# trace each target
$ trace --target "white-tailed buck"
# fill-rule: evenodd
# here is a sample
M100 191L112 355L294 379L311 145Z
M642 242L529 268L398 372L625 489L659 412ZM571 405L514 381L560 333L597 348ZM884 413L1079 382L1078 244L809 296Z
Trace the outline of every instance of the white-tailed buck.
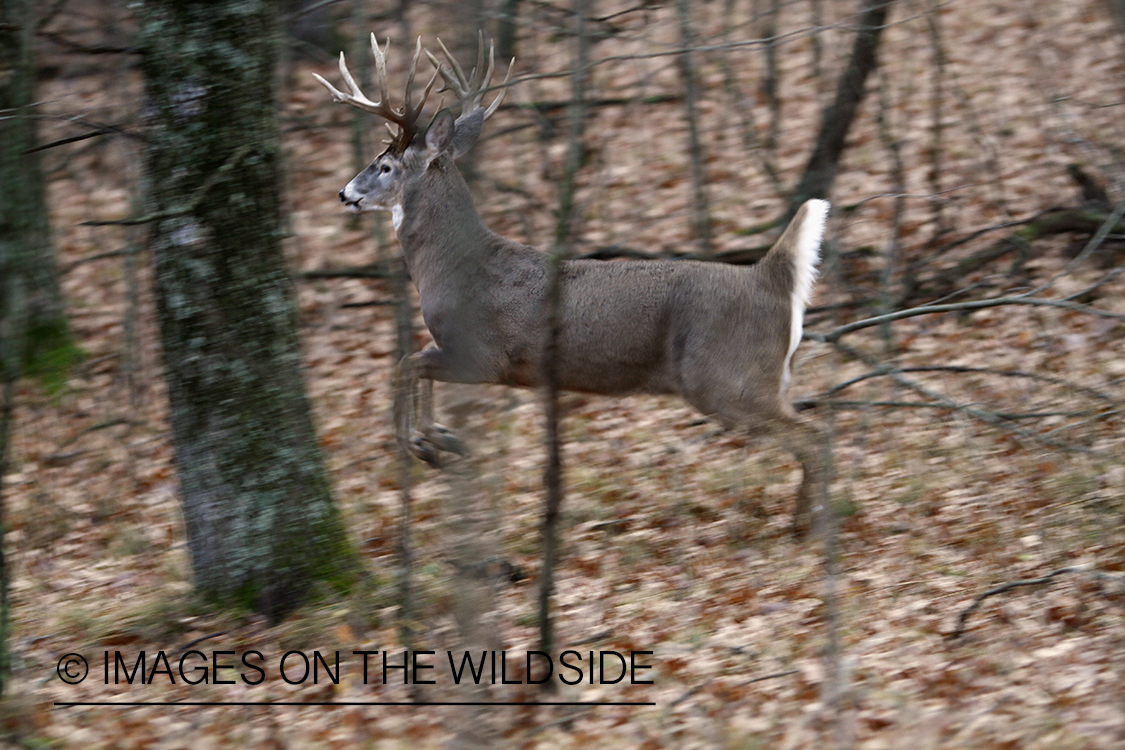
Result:
M801 207L789 227L762 260L750 268L687 260L611 262L575 259L562 263L558 381L562 389L597 394L677 394L705 415L713 415L727 427L774 435L794 453L804 470L793 522L798 534L808 529L812 506L822 498L827 480L820 427L796 414L786 397L793 354L799 343L829 205L825 200L810 200ZM410 394L396 403L398 434L420 458L433 462L441 451L461 451L459 440L432 421L432 381L537 387L543 382L542 362L546 336L545 303L551 262L545 253L497 235L483 225L454 161L474 145L484 122L501 103L503 89L487 109L481 105L493 71L492 53L484 72L483 40L475 68L467 75L442 44L447 66L426 51L435 68L420 102L412 105L410 91L422 45L416 46L402 108L389 105L384 53L371 35L380 101L372 102L362 94L340 56L340 71L351 93L343 93L317 75L335 99L377 114L398 127L388 148L338 194L349 210L389 210L434 343L400 362L400 393ZM461 101L457 121L447 109L437 112L423 136L416 122L438 74ZM417 387L423 378L420 412Z

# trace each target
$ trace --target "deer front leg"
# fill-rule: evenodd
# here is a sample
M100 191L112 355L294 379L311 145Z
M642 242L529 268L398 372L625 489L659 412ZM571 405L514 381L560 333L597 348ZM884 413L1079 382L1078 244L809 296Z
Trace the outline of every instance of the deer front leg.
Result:
M401 359L396 371L395 406L396 435L400 444L418 458L435 467L441 467L440 453L445 452L465 456L467 451L463 443L453 432L433 420L433 379L425 375L426 356L432 357L436 348L432 345L425 350ZM419 380L423 381L419 391Z
M415 454L429 463L434 463L420 454L430 455L434 450L465 456L469 453L466 447L453 431L434 421L433 392L434 379L419 377L420 383L419 399L421 416L420 426L416 427L411 438L412 445L415 446Z

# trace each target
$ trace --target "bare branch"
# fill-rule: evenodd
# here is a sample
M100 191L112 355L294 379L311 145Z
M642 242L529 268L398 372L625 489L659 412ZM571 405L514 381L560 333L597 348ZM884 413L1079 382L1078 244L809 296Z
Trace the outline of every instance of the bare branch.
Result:
M886 363L880 363L876 358L837 340L830 342L838 350L883 372L901 385L951 410L959 412L1028 440L1062 450L1090 454L1096 453L1088 448L1028 430L1011 423L1000 415L978 407L957 402L905 376L901 370Z
M834 343L847 334L860 330L907 318L928 314L981 309L1011 305L1054 307L1071 310L1076 312L1119 320L1125 320L1125 314L1100 309L1062 299L1043 299L1020 296L1004 297L916 307L864 319L840 326L826 333L806 330L803 335L806 339L827 343Z
M1016 580L993 587L978 595L969 606L959 615L957 627L947 637L951 639L958 639L964 632L968 620L983 602L987 598L1024 586L1050 584L1055 577L1063 574L1081 572L1086 572L1089 568L1085 566L1072 566L1058 569L1040 578Z
M993 375L1005 377L1015 377L1026 378L1049 383L1087 394L1100 400L1115 402L1112 397L1102 392L1092 388L1073 383L1062 378L1015 370L1000 370L992 368L963 366L921 366L899 368L900 372L943 372ZM873 370L834 386L825 392L825 396L835 394L850 386L868 379L887 376L887 372L882 370Z

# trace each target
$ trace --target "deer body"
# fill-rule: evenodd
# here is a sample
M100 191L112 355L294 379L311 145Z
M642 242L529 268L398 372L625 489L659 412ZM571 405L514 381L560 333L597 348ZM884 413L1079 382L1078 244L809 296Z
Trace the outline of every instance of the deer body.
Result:
M560 268L561 291L557 373L561 389L607 395L636 393L675 394L728 427L775 434L796 455L805 471L794 517L798 532L808 528L812 503L826 487L827 470L821 454L821 429L796 414L786 399L791 357L799 341L828 207L826 201L808 201L763 261L749 268L694 261L564 261ZM423 138L407 132L340 192L341 199L351 210L390 209L409 271L418 290L423 318L435 342L400 365L407 389L413 392L419 377L428 386L417 434L411 444L419 455L432 460L438 451L459 445L433 422L428 387L435 381L536 387L542 384L550 261L545 253L492 233L482 222L453 159L472 145L496 102L487 111L480 108L479 62L470 82L448 54L453 71L435 62L443 78L463 99L463 112L456 122L448 111L438 112ZM354 95L342 94L324 82L338 99L354 101L360 95L340 61ZM400 431L415 427L412 414L400 417Z

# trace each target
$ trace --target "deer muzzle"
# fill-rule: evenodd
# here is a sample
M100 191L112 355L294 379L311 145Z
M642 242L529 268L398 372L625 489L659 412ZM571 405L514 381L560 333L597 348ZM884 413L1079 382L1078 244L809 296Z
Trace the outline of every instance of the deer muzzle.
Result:
M350 199L347 194L347 188L339 192L340 199L350 211L358 212L362 210L360 204L361 199Z

